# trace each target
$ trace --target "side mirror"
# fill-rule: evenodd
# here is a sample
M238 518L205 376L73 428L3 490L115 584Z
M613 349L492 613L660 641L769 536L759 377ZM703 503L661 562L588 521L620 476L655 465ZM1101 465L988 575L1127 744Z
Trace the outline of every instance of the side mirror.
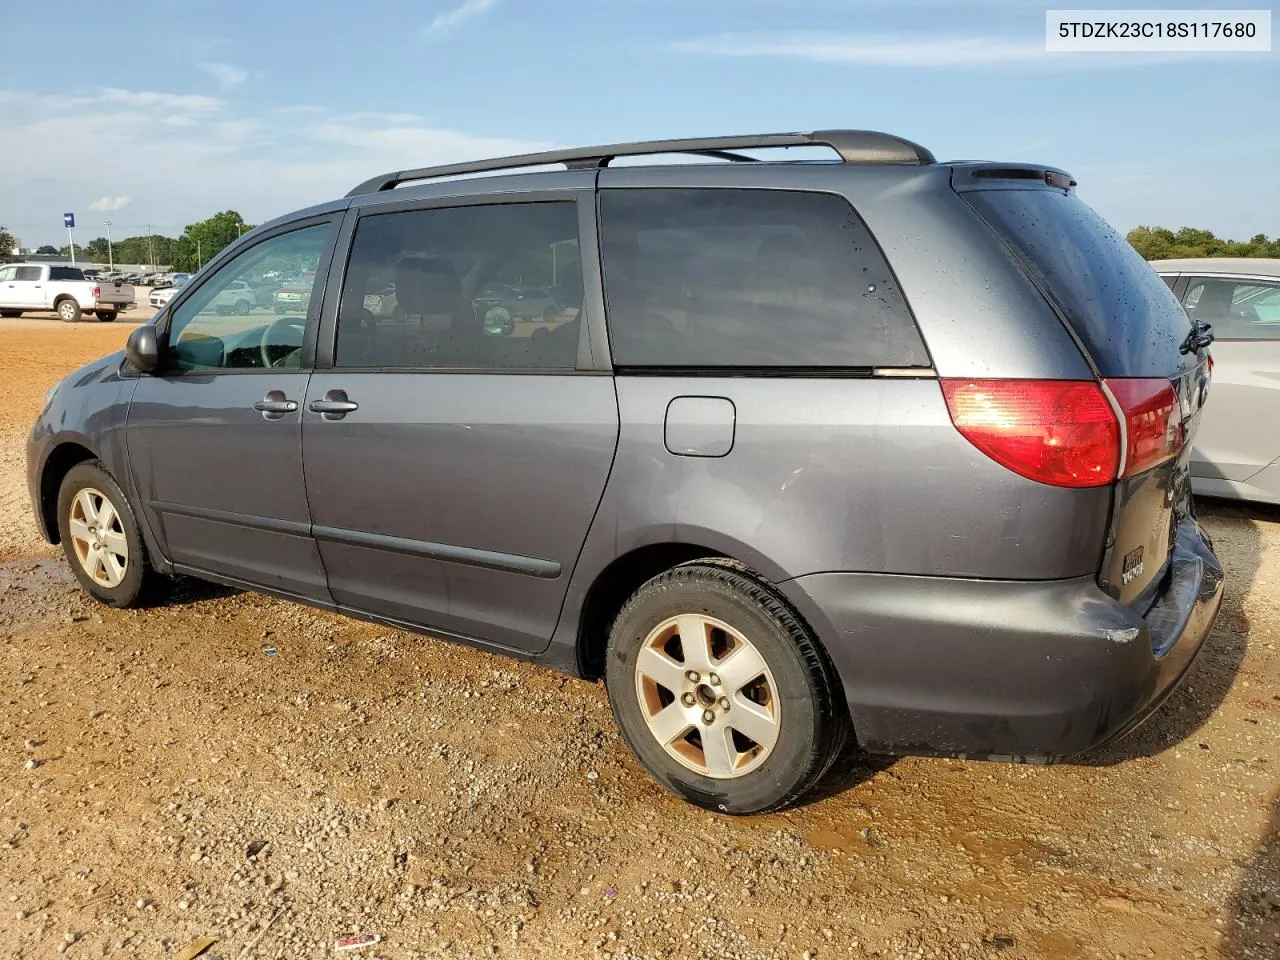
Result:
M160 350L156 327L151 324L145 324L135 329L127 340L125 351L127 361L142 373L152 373L160 367Z

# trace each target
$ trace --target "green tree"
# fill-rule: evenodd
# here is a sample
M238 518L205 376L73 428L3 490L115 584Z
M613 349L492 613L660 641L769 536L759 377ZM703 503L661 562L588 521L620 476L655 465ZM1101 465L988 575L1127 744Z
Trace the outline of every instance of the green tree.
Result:
M173 264L173 248L176 241L172 238L161 235L143 235L124 238L115 244L115 259L117 263L144 265L164 266Z
M1163 228L1152 228L1145 226L1139 226L1130 231L1126 239L1146 260L1157 260L1171 258L1174 245L1173 232Z
M0 256L8 256L12 254L17 244L16 238L4 227L0 225Z
M52 245L47 244L39 247L36 251L37 254L42 255L57 255L59 252L58 248Z
M1225 240L1204 229L1184 227L1175 232L1163 227L1139 226L1130 231L1126 239L1147 260L1178 258L1229 257L1267 257L1280 258L1280 238L1271 241L1265 234L1258 234L1245 241Z
M107 263L109 259L108 240L104 237L98 237L85 244L82 250L78 248L77 255L87 261L95 263Z
M228 210L216 214L206 220L188 225L177 241L173 254L173 265L177 270L189 272L195 270L221 250L251 228L235 210Z

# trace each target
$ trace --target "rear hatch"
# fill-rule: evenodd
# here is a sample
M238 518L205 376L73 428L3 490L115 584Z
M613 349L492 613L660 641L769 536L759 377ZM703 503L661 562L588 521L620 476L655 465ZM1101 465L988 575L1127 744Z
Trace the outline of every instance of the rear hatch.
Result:
M1165 284L1124 238L1074 195L1075 182L1062 171L1007 165L957 165L952 179L957 191L1002 240L1072 333L1100 380L1119 420L1121 456L1104 555L1099 561L1099 585L1118 600L1144 613L1157 597L1168 572L1180 523L1193 515L1189 469L1192 445L1208 387L1208 353L1184 311Z
M118 280L108 281L97 280L94 285L100 289L97 298L97 302L121 305L129 305L135 302L135 290L132 285Z

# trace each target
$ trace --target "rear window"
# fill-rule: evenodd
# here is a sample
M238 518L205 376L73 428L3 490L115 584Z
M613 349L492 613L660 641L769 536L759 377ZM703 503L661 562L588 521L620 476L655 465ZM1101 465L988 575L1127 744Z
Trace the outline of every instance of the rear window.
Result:
M1167 285L1127 241L1075 195L1048 189L965 190L961 195L1011 248L1067 320L1104 377L1174 376L1185 363L1180 347L1190 332L1190 322Z
M602 190L601 213L605 289L614 362L620 367L703 368L863 368L879 366L927 366L930 362L898 285L865 225L845 200L832 194L744 189L640 189Z
M85 279L82 271L78 268L54 266L50 268L50 281L79 281Z

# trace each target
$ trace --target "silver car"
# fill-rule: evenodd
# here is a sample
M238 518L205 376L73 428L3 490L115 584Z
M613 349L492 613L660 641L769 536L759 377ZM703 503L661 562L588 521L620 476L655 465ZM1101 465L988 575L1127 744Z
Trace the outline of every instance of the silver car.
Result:
M1179 298L1192 319L1211 325L1215 339L1211 350L1214 362L1212 398L1207 404L1191 462L1193 490L1200 494L1280 504L1280 259L1246 258L1204 258L1156 261L1151 264Z

